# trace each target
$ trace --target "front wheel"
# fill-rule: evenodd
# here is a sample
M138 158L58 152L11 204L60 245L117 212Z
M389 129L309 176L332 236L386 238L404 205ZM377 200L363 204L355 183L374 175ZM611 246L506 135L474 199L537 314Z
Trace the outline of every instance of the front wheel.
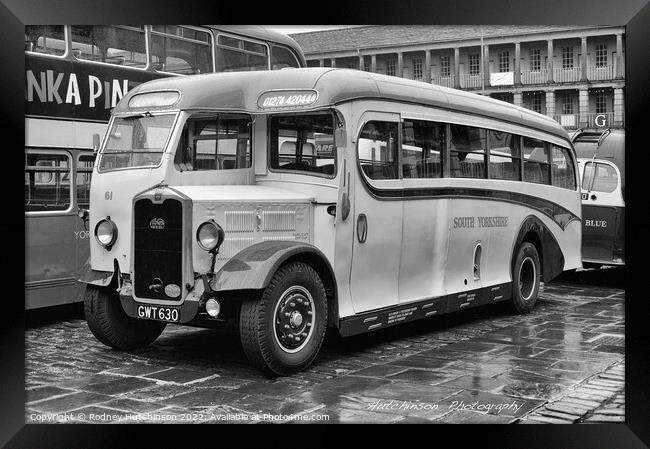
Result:
M524 242L519 247L512 272L512 291L513 289L511 305L514 311L521 314L528 313L533 310L540 290L541 265L536 247L532 243Z
M242 302L239 321L241 342L247 358L254 364L263 370L273 375L289 375L304 369L312 363L320 348L325 335L327 319L327 299L323 283L314 269L304 263L296 262L287 265L278 270L260 296L251 297Z
M131 318L125 313L121 305L117 291L108 287L103 288L87 284L84 301L84 311L86 320L91 331L96 338L105 345L122 350L132 350L146 346L153 342L164 330L166 323L155 321Z

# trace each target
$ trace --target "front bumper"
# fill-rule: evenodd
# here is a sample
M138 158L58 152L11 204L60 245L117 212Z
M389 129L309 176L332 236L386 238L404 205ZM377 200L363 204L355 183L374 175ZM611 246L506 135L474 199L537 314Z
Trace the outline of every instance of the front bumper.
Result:
M202 321L206 318L200 313L202 300L202 295L198 294L193 291L188 294L180 305L170 305L162 303L158 301L145 302L137 301L133 298L133 293L132 284L127 280L123 280L122 286L118 291L121 304L124 311L129 317L142 319L138 313L138 307L145 307L150 306L177 309L179 313L178 324L190 324L196 321Z

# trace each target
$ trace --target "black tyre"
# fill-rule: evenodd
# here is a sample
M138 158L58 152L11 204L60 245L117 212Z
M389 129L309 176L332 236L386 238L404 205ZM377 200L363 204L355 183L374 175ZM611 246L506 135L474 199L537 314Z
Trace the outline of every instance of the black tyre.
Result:
M327 319L327 299L323 283L314 269L303 263L296 262L287 265L279 269L261 295L248 298L242 302L239 323L240 337L245 354L250 361L264 371L273 375L289 375L304 369L312 363L322 344L325 335Z
M166 323L148 320L135 319L128 316L122 308L117 292L113 289L87 285L84 300L84 311L86 320L91 331L96 338L105 345L122 350L132 350L146 346L153 342L164 330Z
M521 314L528 313L533 310L540 290L541 266L538 252L535 246L527 242L523 242L519 247L513 268L512 275L512 299L511 304L514 311Z

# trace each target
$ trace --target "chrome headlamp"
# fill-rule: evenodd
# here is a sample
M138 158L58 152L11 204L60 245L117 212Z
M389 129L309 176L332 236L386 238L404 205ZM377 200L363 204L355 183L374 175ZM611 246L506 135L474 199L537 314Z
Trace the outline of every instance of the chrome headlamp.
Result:
M198 228L196 234L196 239L200 248L206 251L211 252L216 251L222 244L225 238L225 233L221 226L211 219L201 224Z
M118 233L117 226L110 218L108 215L107 218L100 220L97 224L94 231L97 242L109 251L117 239Z

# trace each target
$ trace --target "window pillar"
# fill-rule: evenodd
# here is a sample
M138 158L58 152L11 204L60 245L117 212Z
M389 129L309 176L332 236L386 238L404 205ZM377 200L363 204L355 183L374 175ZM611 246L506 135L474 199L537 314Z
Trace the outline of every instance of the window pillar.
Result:
M547 42L547 80L550 84L554 82L554 49L553 40L549 39Z
M624 92L623 88L614 88L614 126L619 127L624 127Z
M359 55L359 70L364 71L365 67L364 55Z
M334 58L332 58L330 59L331 63L331 67L334 68L336 67L336 59Z
M424 81L428 83L431 83L431 51L429 50L425 50L425 60L424 77Z
M397 56L397 61L396 76L401 77L403 77L403 53L398 51Z
M623 78L623 62L624 60L623 55L623 51L622 34L616 34L616 56L617 54L616 61L616 75L615 75L617 79Z
M521 69L520 65L521 53L521 46L520 42L515 42L515 46L514 81L514 86L521 86Z
M374 53L372 56L371 54L371 72L376 73L377 69L377 57Z
M459 89L460 89L460 51L459 47L455 47L454 50L454 88Z
M587 38L582 36L581 41L581 56L582 54L581 61L581 81L587 81Z
M579 90L579 123L580 127L587 127L588 123L588 108L589 104L588 97L588 90L585 88Z
M489 52L489 45L484 45L483 54L483 73L485 84L485 86L490 86Z
M320 59L318 60L319 62L319 67L324 67L324 59Z
M520 92L514 92L513 95L513 104L517 106L522 106L523 102L522 101L522 93Z
M548 90L550 91L546 91L546 115L552 118L555 114L555 92L552 90Z

